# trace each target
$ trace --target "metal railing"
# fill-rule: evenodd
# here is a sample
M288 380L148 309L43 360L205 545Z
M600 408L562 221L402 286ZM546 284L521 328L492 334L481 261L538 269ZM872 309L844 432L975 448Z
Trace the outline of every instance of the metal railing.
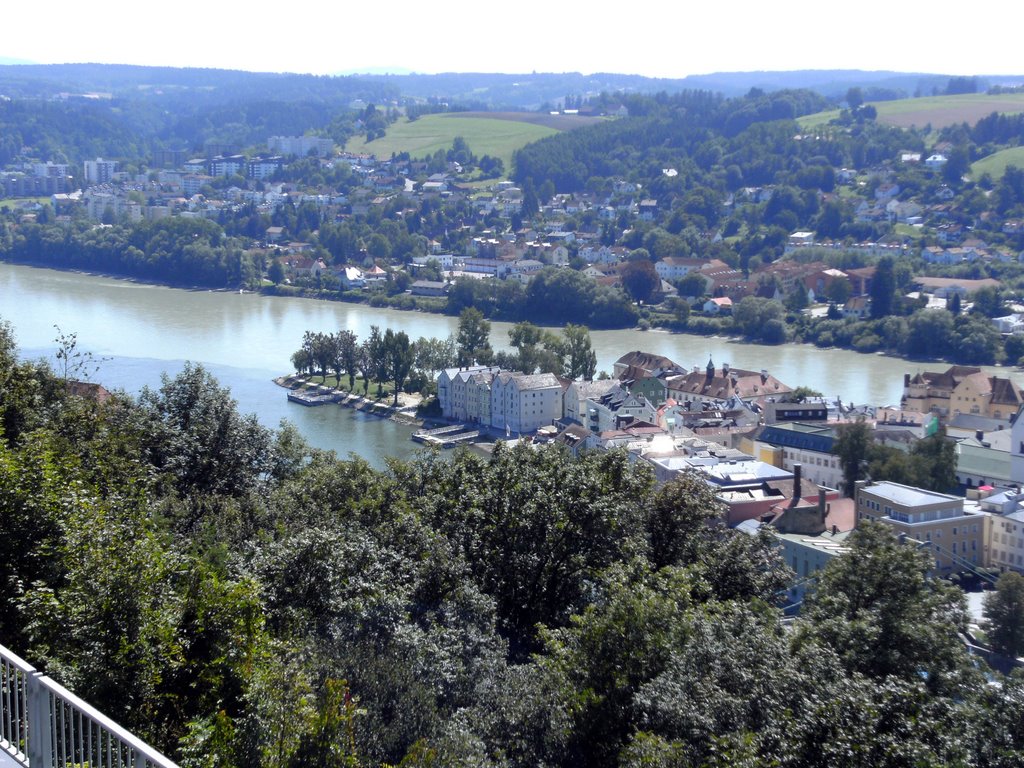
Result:
M177 768L176 764L43 674L0 644L0 749L21 765L33 768L66 768L70 766L94 768Z

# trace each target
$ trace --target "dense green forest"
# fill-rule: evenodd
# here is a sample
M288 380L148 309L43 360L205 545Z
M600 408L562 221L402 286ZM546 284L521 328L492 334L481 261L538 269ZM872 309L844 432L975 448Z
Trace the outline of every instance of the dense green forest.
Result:
M69 228L36 224L20 227L5 245L8 258L46 266L81 269L136 277L179 285L193 285L221 288L230 285L247 285L262 274L265 265L254 262L252 254L243 252L240 242L226 236L218 224L207 220L173 217L131 226L121 224L114 226Z
M492 456L426 454L383 471L312 449L286 424L271 432L236 410L232 398L203 368L194 365L135 398L118 392L104 402L68 395L65 380L78 372L20 359L8 324L0 325L0 576L0 637L11 647L186 766L431 765L472 766L1012 766L1024 760L1024 680L1000 678L990 684L956 637L966 618L959 588L928 578L929 557L878 528L865 526L824 574L799 620L785 626L774 599L792 578L769 537L751 537L715 525L719 512L706 486L691 476L657 488L649 472L622 453L597 453L575 460L560 449L497 448Z

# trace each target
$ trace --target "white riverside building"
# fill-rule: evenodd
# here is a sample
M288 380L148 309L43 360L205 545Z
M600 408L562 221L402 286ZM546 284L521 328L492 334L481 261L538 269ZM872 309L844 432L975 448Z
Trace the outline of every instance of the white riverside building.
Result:
M470 366L461 368L446 369L438 376L438 398L444 416L451 420L477 424L516 435L534 432L541 427L551 424L562 417L564 387L559 379L550 373L536 374L503 371L494 366Z

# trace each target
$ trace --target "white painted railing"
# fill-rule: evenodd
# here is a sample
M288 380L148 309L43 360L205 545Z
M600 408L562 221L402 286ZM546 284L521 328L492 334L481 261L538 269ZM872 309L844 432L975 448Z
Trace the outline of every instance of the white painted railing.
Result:
M87 766L91 768L178 768L174 763L87 704L4 647L0 644L0 749L22 766L34 768L66 768L70 766Z

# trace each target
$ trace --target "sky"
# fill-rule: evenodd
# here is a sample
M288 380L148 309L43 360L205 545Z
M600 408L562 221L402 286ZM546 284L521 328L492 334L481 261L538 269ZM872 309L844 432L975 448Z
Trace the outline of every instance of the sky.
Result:
M683 0L613 3L603 0L519 0L509 3L488 3L477 0L330 0L307 0L296 5L267 1L183 0L159 4L120 0L49 0L44 6L14 1L3 12L5 33L0 36L0 57L41 63L92 62L327 74L369 71L464 72L610 72L674 78L718 72L836 69L886 70L960 75L1024 73L1019 36L1024 24L1024 2L979 0L958 5L934 0L860 0L856 3L798 0L778 2Z

